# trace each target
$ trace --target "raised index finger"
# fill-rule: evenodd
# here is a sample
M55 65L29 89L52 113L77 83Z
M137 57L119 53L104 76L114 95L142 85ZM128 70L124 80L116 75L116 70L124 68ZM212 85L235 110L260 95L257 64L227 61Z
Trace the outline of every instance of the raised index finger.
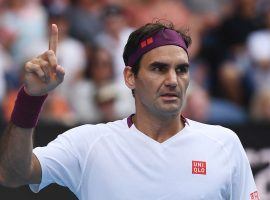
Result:
M53 50L55 54L56 54L58 42L58 28L56 24L52 24L51 26L51 30L49 40L49 50Z

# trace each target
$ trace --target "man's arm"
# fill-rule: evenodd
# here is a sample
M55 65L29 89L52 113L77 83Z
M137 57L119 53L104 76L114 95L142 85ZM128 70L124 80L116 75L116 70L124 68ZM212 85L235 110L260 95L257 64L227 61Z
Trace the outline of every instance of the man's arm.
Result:
M49 50L26 63L24 69L24 85L18 94L14 109L12 114L11 121L8 125L5 131L0 138L0 184L11 187L15 187L27 184L36 183L40 183L41 179L41 167L39 161L32 152L33 148L33 142L32 140L34 128L37 122L39 112L48 92L54 89L63 81L64 75L64 69L57 64L56 53L58 38L58 30L57 26L53 24L51 30L49 42Z
M25 129L27 128L21 128L17 126L10 122L7 127L4 133L1 137L0 144L0 184L9 187L16 187L27 184L32 183L40 183L41 179L41 168L39 162L35 156L32 152L33 147L32 140L33 132L33 128Z

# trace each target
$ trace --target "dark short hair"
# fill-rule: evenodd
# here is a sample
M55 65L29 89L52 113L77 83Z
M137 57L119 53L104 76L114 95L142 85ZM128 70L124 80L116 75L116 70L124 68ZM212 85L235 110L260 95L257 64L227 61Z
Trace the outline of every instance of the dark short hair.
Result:
M188 34L187 35L188 31L187 29L183 30L179 30L175 29L173 24L174 23L170 22L165 23L160 21L158 21L151 23L147 23L147 24L132 32L129 37L124 49L123 55L123 59L126 66L128 66L128 60L131 55L137 50L142 39L146 37L151 36L157 32L164 29L170 29L176 31L183 38L185 43L187 47L189 47L191 43L191 38ZM140 67L141 56L136 62L134 66L132 66L132 72L136 75L137 75Z

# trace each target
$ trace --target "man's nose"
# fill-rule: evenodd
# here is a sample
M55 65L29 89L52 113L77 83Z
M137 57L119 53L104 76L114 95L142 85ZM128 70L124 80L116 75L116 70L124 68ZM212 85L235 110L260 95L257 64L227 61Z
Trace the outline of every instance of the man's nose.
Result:
M169 70L166 74L166 76L165 85L169 87L176 87L177 85L177 75L175 71L173 70Z

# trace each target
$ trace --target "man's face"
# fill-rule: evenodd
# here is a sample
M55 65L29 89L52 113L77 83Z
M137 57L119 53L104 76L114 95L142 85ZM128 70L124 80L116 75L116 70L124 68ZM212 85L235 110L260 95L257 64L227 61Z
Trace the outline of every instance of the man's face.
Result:
M143 56L140 63L140 68L138 73L134 80L135 97L137 109L146 109L147 111L160 116L166 116L177 115L180 113L185 97L186 92L189 82L189 71L188 67L189 65L187 53L180 47L172 45L166 45L153 49L145 54Z

